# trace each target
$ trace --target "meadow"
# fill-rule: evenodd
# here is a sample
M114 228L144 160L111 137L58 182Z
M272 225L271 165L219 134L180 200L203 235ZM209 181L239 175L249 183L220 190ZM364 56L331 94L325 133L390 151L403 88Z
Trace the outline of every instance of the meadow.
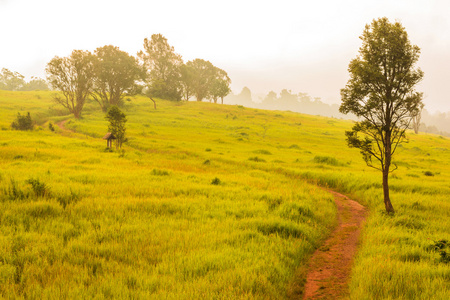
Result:
M390 175L392 202L397 212L393 217L383 212L381 174L365 165L358 151L346 146L344 132L353 126L350 121L278 111L269 111L209 103L157 101L157 110L149 99L141 96L127 98L123 109L127 116L127 142L122 150L108 150L102 137L107 133L107 121L94 102L87 103L82 119L76 120L51 101L51 92L0 92L0 295L4 298L60 298L249 299L284 299L289 297L292 286L302 284L309 257L336 224L336 209L331 195L323 188L330 188L346 194L369 208L370 214L363 230L361 247L355 261L350 284L350 299L447 299L450 292L450 266L434 247L438 240L450 240L450 182L449 177L450 139L435 135L408 133L409 141L401 146L393 159L400 168ZM12 131L9 126L19 112L23 114L29 111L39 125L32 132ZM66 120L62 129L56 124Z

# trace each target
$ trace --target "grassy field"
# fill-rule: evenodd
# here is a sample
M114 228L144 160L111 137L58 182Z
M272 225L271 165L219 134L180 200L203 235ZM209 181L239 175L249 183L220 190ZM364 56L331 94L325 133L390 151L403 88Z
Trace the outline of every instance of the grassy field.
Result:
M81 120L76 120L51 101L51 92L0 92L0 296L6 298L52 298L261 299L283 299L287 297L294 277L302 278L308 258L334 226L336 210L331 196L317 185L329 187L353 197L370 208L370 216L364 229L361 249L356 260L350 284L352 299L446 299L450 291L450 267L432 247L437 240L450 239L449 139L433 135L409 135L409 141L400 148L395 158L400 168L391 175L392 202L398 213L392 217L383 213L381 174L365 166L357 150L347 148L343 132L351 127L352 122L288 112L275 112L197 102L181 103L158 101L158 109L145 97L129 97L125 102L128 141L123 151L107 151L105 141L100 138L107 132L107 122L95 103L88 103ZM40 125L32 132L10 131L10 125L16 115L28 112ZM64 130L55 125L62 120L67 120Z

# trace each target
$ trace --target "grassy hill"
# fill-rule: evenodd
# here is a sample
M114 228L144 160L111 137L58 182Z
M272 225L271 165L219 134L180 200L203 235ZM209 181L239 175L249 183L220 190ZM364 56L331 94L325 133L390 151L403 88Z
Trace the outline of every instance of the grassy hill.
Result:
M88 103L81 120L76 120L51 101L51 92L0 92L0 272L0 296L7 298L153 298L184 299L204 298L235 299L286 299L292 286L300 284L293 278L303 278L308 258L330 231L335 222L336 211L332 196L317 185L329 187L347 194L369 207L371 212L363 234L361 249L356 260L351 281L351 294L353 299L443 299L449 292L450 268L432 247L437 240L450 239L450 193L449 182L450 140L439 136L409 133L409 142L398 150L395 159L400 168L391 175L392 202L398 213L394 217L383 214L381 174L365 166L357 150L350 149L345 145L344 132L352 122L288 112L276 112L207 103L158 101L158 109L145 97L129 97L125 102L128 141L123 151L106 151L106 141L101 139L107 130L107 122L95 103ZM10 131L10 125L16 115L28 111L40 126L32 132ZM55 124L68 119L61 129ZM56 131L49 129L50 122Z

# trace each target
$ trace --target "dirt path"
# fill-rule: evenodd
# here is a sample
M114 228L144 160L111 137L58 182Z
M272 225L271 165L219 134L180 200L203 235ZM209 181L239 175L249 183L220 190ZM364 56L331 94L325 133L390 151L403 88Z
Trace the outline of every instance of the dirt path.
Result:
M64 120L55 124L60 128L60 129L64 131L68 131L69 130L65 127L65 123L69 122L67 121L69 120Z
M338 211L338 224L330 236L324 243L313 255L310 261L303 295L303 299L338 299L348 297L348 286L353 259L357 251L362 224L366 217L367 210L358 203L341 194L329 190L334 196Z

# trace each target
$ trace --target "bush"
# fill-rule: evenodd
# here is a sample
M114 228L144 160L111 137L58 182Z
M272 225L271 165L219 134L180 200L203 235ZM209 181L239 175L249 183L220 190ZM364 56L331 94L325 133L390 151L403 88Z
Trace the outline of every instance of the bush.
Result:
M218 178L216 177L212 180L211 184L214 185L219 185L221 182L222 181Z
M314 158L314 162L316 163L329 165L334 166L345 166L344 164L339 162L336 158L327 156L315 156Z
M255 157L251 157L247 160L258 162L265 162L267 161L263 159L256 156Z
M31 184L32 188L33 191L36 197L45 197L50 196L50 190L48 186L44 183L39 181L39 179L33 179L31 178L25 182Z
M27 112L27 115L22 116L19 112L18 115L15 121L12 122L11 127L16 130L33 130L34 125L29 112Z

